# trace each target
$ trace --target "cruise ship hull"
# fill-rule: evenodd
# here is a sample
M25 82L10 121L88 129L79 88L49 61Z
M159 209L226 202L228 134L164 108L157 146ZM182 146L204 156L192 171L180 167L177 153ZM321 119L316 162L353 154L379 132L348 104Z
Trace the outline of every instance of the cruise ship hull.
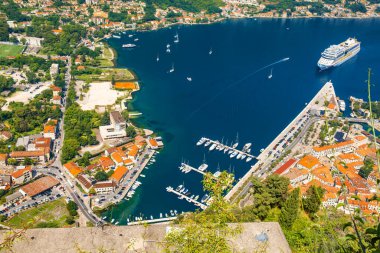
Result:
M333 62L332 64L326 65L319 62L317 64L318 68L322 71L333 67L336 67L342 64L353 57L359 53L360 49L360 47L359 47L354 50L350 52Z

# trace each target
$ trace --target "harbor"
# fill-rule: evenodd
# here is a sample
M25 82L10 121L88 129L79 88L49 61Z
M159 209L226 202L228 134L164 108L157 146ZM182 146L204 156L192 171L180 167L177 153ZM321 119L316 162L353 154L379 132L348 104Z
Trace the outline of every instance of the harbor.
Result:
M254 163L258 169L259 163L255 158L251 161L232 159L222 151L211 151L203 146L195 146L196 142L202 137L221 141L223 136L230 147L239 132L239 150L246 142L252 142L251 154L265 160L265 156L272 150L268 148L260 157L260 149L267 147L305 107L305 102L309 102L328 80L333 80L335 88L341 98L347 101L350 95L360 98L367 98L365 83L367 67L378 68L379 64L373 57L378 40L377 35L369 36L371 29L370 24L372 20L357 22L338 20L312 19L302 20L286 20L286 25L277 20L258 19L257 21L251 20L227 22L219 25L182 27L178 30L180 42L176 45L172 40L177 30L173 27L152 32L136 33L139 39L138 46L130 50L122 48L122 44L135 42L123 35L121 39L109 39L110 47L115 48L118 55L117 66L134 69L143 82L143 91L136 94L130 110L143 112L143 116L135 120L137 124L160 132L167 144L157 157L157 163L150 165L147 171L142 172L147 177L136 179L143 182L130 201L122 201L112 215L117 221L123 215L127 217L153 214L156 219L161 212L167 212L171 209L185 212L197 209L194 205L177 198L178 196L166 191L167 186L175 187L184 182L191 192L202 194L201 174L193 171L186 174L178 169L182 157L186 158L191 166L196 168L201 164L205 152L209 167L207 171L215 172L218 162L221 168L235 167L235 176L237 180L244 177ZM335 70L320 73L315 70L321 51L331 43L339 42L346 38L353 26L360 32L354 35L366 43L359 55ZM251 33L238 34L228 41L222 39L226 31L233 32L245 26ZM253 75L256 70L284 57L291 57L289 61L267 68ZM271 31L279 32L287 48L278 48L278 41ZM319 38L305 37L305 33L312 34L320 29L327 35ZM212 34L208 40L198 43L194 38L204 36L208 33ZM165 53L167 43L171 43L171 54ZM277 153L287 141L288 137L278 145ZM380 86L373 86L373 94L378 94ZM175 72L166 74L174 62ZM259 35L267 40L263 44L257 39ZM199 62L205 62L204 67L196 67ZM282 137L272 144L272 148L280 142ZM378 83L378 75L374 75L374 83ZM294 35L300 40L294 45ZM272 79L267 78L273 68ZM212 46L213 52L211 57L208 53ZM192 82L187 81L185 77L192 77ZM338 24L343 29L333 29ZM263 47L277 50L261 50ZM310 56L306 57L304 52L310 52ZM243 81L238 81L246 76Z

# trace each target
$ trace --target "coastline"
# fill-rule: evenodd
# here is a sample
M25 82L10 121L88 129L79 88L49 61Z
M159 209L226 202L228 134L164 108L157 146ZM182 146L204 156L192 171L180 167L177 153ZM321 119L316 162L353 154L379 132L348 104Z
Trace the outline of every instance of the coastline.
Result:
M166 24L162 27L160 27L153 29L131 28L127 28L115 30L111 31L110 35L106 35L102 38L97 41L101 41L105 39L109 39L114 33L126 32L131 31L144 32L157 31L163 29L169 29L174 26L185 25L183 26L206 25L210 25L224 22L230 20L239 20L246 19L250 20L255 19L263 19L267 20L272 19L284 20L307 19L321 19L344 20L361 20L380 19L380 14L379 16L357 17L358 16L352 17L343 17L327 16L329 17L323 16L303 16L281 17L267 17L259 15L244 17L225 17L215 20L211 22L189 23L179 22L174 23ZM115 53L116 50L113 49Z
M176 28L175 28L171 30L164 30L158 33L154 32L150 36L146 33L137 34L136 36L141 37L140 40L142 41L145 48L141 49L138 53L129 54L125 55L120 48L120 43L123 43L123 39L119 40L110 39L109 43L113 45L119 52L118 65L119 67L123 66L132 68L136 69L143 80L147 84L144 88L143 93L135 93L139 96L133 96L132 101L128 101L128 103L131 103L136 106L136 109L139 109L145 113L144 118L142 117L136 120L133 120L133 122L138 122L137 126L143 126L139 123L144 123L152 128L158 128L167 135L166 133L179 135L174 138L181 141L185 139L187 144L185 145L185 142L182 142L186 148L181 146L181 150L177 152L176 148L173 148L173 144L165 146L166 152L165 150L166 156L162 155L157 164L161 167L165 167L163 173L173 173L175 167L176 169L175 157L181 157L184 153L188 158L187 159L191 160L193 164L197 164L199 160L203 157L204 152L200 151L193 155L193 148L189 139L191 139L184 134L185 137L181 138L181 133L176 132L179 126L175 125L175 127L171 128L172 122L168 120L169 116L164 112L163 116L156 117L160 120L155 119L155 121L150 121L150 118L156 118L152 111L156 112L156 110L150 110L149 106L157 104L145 100L155 97L155 93L159 89L152 89L152 86L158 86L154 83L156 72L158 73L157 77L166 70L166 62L161 66L157 67L153 72L152 66L156 66L155 62L152 58L152 55L155 55L157 50L155 48L150 51L146 52L145 49L148 48L152 48L155 44L159 43L159 39L163 38L164 41L166 36L170 36L167 38L171 38L173 33L175 33ZM186 201L184 204L180 203L177 203L177 200L171 200L171 196L168 197L164 196L166 202L166 198L169 199L167 202L176 202L173 204L166 205L167 203L162 203L162 208L154 208L152 204L139 203L144 199L149 199L148 194L155 193L159 187L153 187L146 185L140 194L142 199L136 199L135 205L130 207L126 205L122 205L123 209L129 208L125 213L143 213L147 215L152 214L156 217L157 213L162 211L165 212L164 207L177 208L182 208L187 209L188 207ZM303 83L307 83L314 90L317 86L320 88L318 84L320 80L325 79L333 79L337 84L338 89L340 84L344 82L330 73L323 75L313 76L314 72L315 71L311 71L306 73L308 77L301 77ZM303 23L309 21L310 24L315 24L310 27L318 27L322 23L327 27L334 27L336 23L340 25L340 22L331 21L322 21L326 18L314 18L314 20L318 20L318 22L313 21L309 18L304 21L293 21L294 23L288 24L293 28L292 24L296 24L292 30L298 33L306 28L295 29L298 27L304 27ZM209 136L216 138L223 136L223 134L229 134L233 133L238 126L228 126L222 131L208 131L207 127L202 128L202 133L199 133L199 131L193 131L197 138L204 135ZM284 127L280 126L268 141L266 145L260 140L251 140L256 143L257 147L267 147L269 143L273 141L275 137L279 134L290 121L294 119L292 116L292 119L287 119L287 122L284 122ZM247 23L251 23L251 28L257 27L258 30L262 26L267 27L263 24L271 23L272 25L268 27L281 27L283 23L275 19L271 19L267 22L262 22L263 25L256 21L248 22L248 21L253 19L247 19ZM254 138L261 139L266 139L259 137L252 136L247 136L244 130L237 129L239 130L239 136L242 136L243 142L252 141L250 140ZM246 22L244 21L234 22L223 21L223 25L216 25L215 27L220 30L222 30L224 26L224 23L231 24L231 27L234 28L235 24L244 26ZM278 78L285 74L286 66L282 66L277 68L275 78L270 82L276 82ZM184 48L192 51L193 49L189 48L187 43L191 43L190 39L185 40L185 36L181 43L183 42L182 51L178 51L179 55L184 55L183 52ZM236 119L235 112L235 108L231 108L227 113L225 117L232 121ZM182 92L183 90L192 92L192 94L199 94L195 90L191 90L188 86L184 87L180 86L175 86L178 90ZM368 22L354 22L356 27L361 27L363 24L368 27L372 25L372 21ZM225 158L213 157L207 158L209 163L213 168L212 164L216 164L216 160L223 159ZM350 28L351 21L340 21L348 28L341 32L343 34L347 32ZM191 178L186 180L190 181L189 187L194 187L193 192L196 186L192 176ZM167 180L170 184L174 184L179 181L179 183L183 182L182 176L179 180L174 179L175 180ZM121 217L123 214L123 210L119 209L113 209L117 211L117 217ZM306 60L300 56L297 63L296 61L294 64L299 63L301 58L304 62L310 62L310 58ZM172 78L176 84L180 78L176 78L170 77L169 82ZM183 29L188 28L193 31L193 26L183 26ZM350 69L350 65L348 65L344 68L341 68L342 72L346 69ZM156 174L152 175L152 179L153 181L157 180ZM304 108L303 103L298 111L297 109L297 114ZM264 75L262 82L266 82L267 78ZM180 114L179 110L173 110L173 112ZM282 50L281 53L288 52L288 50ZM181 63L176 62L176 66L180 66ZM298 105L301 103L299 101L293 103ZM196 28L203 31L201 26ZM152 63L148 65L146 62L147 60ZM361 57L366 57L366 55L362 53ZM193 89L197 89L199 87L195 85ZM235 104L237 103L236 102L232 102L228 105ZM246 111L241 112L243 109L240 109L241 114L245 113ZM321 43L320 43L315 46L319 48ZM235 178L240 178L244 175L240 175ZM182 59L176 59L176 61L182 61ZM162 110L158 110L158 113L162 113ZM313 56L319 52L314 52ZM279 86L281 91L283 86ZM277 93L273 95L276 98ZM165 96L159 96L160 99ZM174 141L173 143L177 144L178 142ZM158 195L161 197L164 193ZM325 43L326 38L322 42ZM306 69L310 69L308 65ZM180 72L179 74L181 75L184 73ZM346 94L342 93L342 97ZM307 103L311 100L307 99ZM258 128L255 130L263 130ZM286 30L281 32L286 33ZM311 66L314 67L314 62ZM175 94L170 94L171 97ZM135 33L132 31L128 33ZM186 72L191 71L187 69ZM248 124L250 122L247 118ZM296 87L298 90L298 86L293 86ZM264 19L268 21L268 18ZM178 70L182 70L179 67ZM306 87L303 84L302 87ZM256 93L260 93L257 90ZM313 91L313 97L315 94ZM145 95L147 94L153 94L151 95ZM198 98L197 96L192 98ZM171 58L168 62L170 63ZM374 44L372 42L371 46ZM310 93L310 98L312 97ZM269 135L269 133L264 133ZM207 48L207 45L204 47ZM251 164L248 165L251 167ZM203 76L199 76L200 78ZM289 113L291 112L289 109ZM158 184L160 187L162 186Z

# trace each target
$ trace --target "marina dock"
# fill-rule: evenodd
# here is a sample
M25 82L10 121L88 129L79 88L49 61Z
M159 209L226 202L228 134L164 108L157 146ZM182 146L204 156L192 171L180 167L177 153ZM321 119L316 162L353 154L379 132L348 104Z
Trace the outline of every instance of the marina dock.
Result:
M179 196L180 199L184 199L191 203L192 203L197 206L204 210L205 209L207 208L207 205L200 202L199 202L193 198L191 198L184 194L179 191L175 190L173 187L169 186L165 189L169 192L171 192Z
M197 146L203 146L207 148L211 151L215 150L223 152L227 155L229 155L231 159L233 158L245 160L248 162L257 157L251 154L250 153L250 145L252 144L249 144L248 148L243 147L242 151L238 149L237 148L238 143L233 144L235 145L230 146L219 141L210 139L205 137L203 137L197 142Z
M203 166L205 166L207 169L207 164L203 164L198 168L193 167L183 162L182 162L180 166L179 165L179 169L184 173L187 173L193 170L194 171L203 175L207 174L203 171L205 170L200 170L199 168Z

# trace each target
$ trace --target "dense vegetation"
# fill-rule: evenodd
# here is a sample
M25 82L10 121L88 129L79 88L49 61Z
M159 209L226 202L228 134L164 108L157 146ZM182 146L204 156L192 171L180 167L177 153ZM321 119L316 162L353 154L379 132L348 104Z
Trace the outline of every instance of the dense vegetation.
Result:
M27 16L22 14L18 5L11 0L5 0L7 1L1 0L0 1L0 12L5 14L6 15L8 20L18 21L18 22L31 20L29 19L31 18Z
M346 4L346 8L350 9L353 12L357 12L366 13L367 11L366 7L363 3L359 2L356 2L352 3L348 3Z
M289 179L276 175L272 175L262 182L256 178L252 178L251 199L243 209L225 202L221 196L226 184L227 175L224 171L222 177L217 180L212 179L210 175L206 175L204 181L204 187L214 199L209 208L202 212L197 212L180 218L179 225L182 229L169 234L166 239L167 247L173 249L182 249L177 252L232 252L226 242L226 237L240 232L225 226L230 222L277 221L279 222L291 247L293 252L378 252L380 236L380 227L375 217L364 217L361 213L354 211L348 216L334 208L321 208L322 199L324 193L321 187L311 186L302 198L299 187L289 191ZM341 196L345 198L346 188L342 186ZM374 200L379 201L380 199L375 196ZM337 208L344 204L338 204Z
M33 17L31 26L26 28L26 34L29 36L39 37L44 38L43 44L44 48L43 49L45 53L51 54L66 55L70 55L74 50L77 45L86 34L86 29L82 26L78 24L67 24L62 26L62 33L55 35L51 30L56 29L60 26L59 20L60 22L59 16L55 15L45 17Z
M58 119L61 115L61 111L57 106L53 105L48 101L50 96L49 92L43 92L32 100L27 104L24 104L20 102L12 102L9 106L11 111L0 111L0 122L4 123L4 125L1 123L2 129L11 131L14 136L13 138L15 139L21 136L41 132L44 124L49 118L54 119ZM0 153L8 152L8 145L10 145L12 140L7 141L9 142L0 142ZM16 148L13 145L11 148L12 149Z
M184 0L143 0L146 2L148 10L152 5L165 9L170 6L176 7L190 12L199 12L203 10L205 10L209 13L216 13L220 12L220 11L219 7L224 5L223 1L221 0L194 0L190 1Z
M64 163L74 158L78 153L80 146L94 145L98 143L96 139L96 135L92 131L93 128L99 127L100 123L100 116L94 111L83 111L78 104L70 102L72 103L67 109L65 115L65 123L64 127L65 133L65 139L63 144L61 160Z
M297 6L310 6L308 10L312 13L316 13L317 15L321 15L324 13L329 12L329 10L325 8L321 2L310 2L302 1L298 2L290 0L280 0L275 3L268 4L263 11L264 12L275 10L279 12L283 12L285 11L289 13L287 14L291 14L291 12L295 11ZM329 0L329 2L336 2L333 0Z
M372 102L371 104L372 110L372 114L375 119L378 119L380 116L380 102L376 101L377 102ZM362 102L361 108L368 110L369 110L369 103L367 102L363 103ZM358 109L357 107L356 109Z
M11 90L14 83L15 83L14 79L10 77L8 78L2 75L0 75L0 92L4 91L5 90Z
M0 19L0 41L8 41L9 39L9 27L5 19L1 18Z

